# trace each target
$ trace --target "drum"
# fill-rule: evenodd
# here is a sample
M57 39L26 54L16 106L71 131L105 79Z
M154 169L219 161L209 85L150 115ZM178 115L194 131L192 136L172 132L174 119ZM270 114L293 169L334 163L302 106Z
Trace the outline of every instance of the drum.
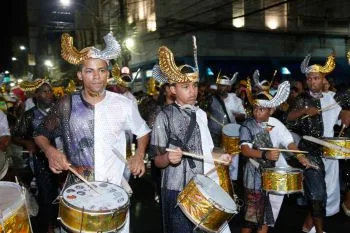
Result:
M267 168L263 169L262 176L262 186L265 191L270 192L276 194L291 194L301 192L303 192L303 177L302 170L294 168L277 167L275 168Z
M232 123L228 123L230 124L226 124L222 129L222 146L225 152L232 155L233 154L237 154L240 152L239 141L239 133L240 125L238 124Z
M179 206L183 212L196 226L196 227L208 232L220 232L225 226L225 221L229 221L238 211L236 211L236 205L232 198L216 183L205 175L198 174L191 179L184 189L179 195L177 201Z
M129 198L127 192L117 185L109 183L96 181L90 183L96 187L98 193L87 186L85 183L76 183L66 188L60 198L59 209L59 218L58 218L65 228L72 232L108 232L115 231L123 227L126 221L129 205Z
M323 155L325 158L334 159L350 159L350 153L346 153L338 150L333 149L323 146ZM343 147L350 149L350 138L342 137L337 137L339 138L333 137L335 138L324 138L324 141L337 145Z
M32 232L30 221L25 202L25 195L22 190L21 186L15 183L11 182L0 182L0 233L28 233Z

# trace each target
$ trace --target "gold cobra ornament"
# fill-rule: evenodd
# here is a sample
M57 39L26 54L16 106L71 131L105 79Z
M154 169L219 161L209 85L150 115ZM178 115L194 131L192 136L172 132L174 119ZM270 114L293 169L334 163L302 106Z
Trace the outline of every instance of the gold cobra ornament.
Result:
M198 79L199 75L197 71L192 73L182 74L181 72L181 68L177 67L175 63L173 54L170 49L162 45L159 49L159 65L161 70L167 77L169 81L169 83L177 83L194 82L198 81Z
M73 37L72 37L67 33L63 33L61 37L61 55L63 59L72 64L75 65L83 63L83 61L89 58L90 47L85 48L80 51L79 51L74 47L73 42Z

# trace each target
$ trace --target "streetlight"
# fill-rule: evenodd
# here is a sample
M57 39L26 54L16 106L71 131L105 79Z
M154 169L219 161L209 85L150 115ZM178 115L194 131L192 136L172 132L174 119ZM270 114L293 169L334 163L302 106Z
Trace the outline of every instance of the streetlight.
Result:
M44 63L44 65L48 67L48 68L52 68L53 66L53 64L51 60L45 60Z
M69 1L71 0L60 0L61 4L66 7L69 6L71 2Z
M26 47L22 45L19 46L20 50L24 51L25 49L26 51Z
M135 43L134 39L130 38L126 38L125 43L125 44L128 49L132 49L135 45Z
M13 61L17 61L17 58L16 57L12 57L11 60Z

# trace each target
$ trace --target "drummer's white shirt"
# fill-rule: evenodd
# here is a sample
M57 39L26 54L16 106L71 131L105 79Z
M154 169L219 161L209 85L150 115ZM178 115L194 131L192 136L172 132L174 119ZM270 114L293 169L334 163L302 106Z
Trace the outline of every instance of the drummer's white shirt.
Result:
M325 178L327 195L326 216L331 216L339 212L340 200L340 195L339 172L339 161L335 159L330 159L322 158L325 166L325 174L326 172ZM324 130L323 137L334 137L334 133L333 126L338 123L338 118L341 108L338 104L337 106L327 111L322 111L322 115ZM322 92L323 96L320 100L321 104L321 109L337 102L334 99L334 92L328 92L323 94Z
M94 145L95 159L95 180L108 182L116 184L120 186L124 171L125 165L113 151L114 151L126 159L126 144L125 131L129 130L139 138L149 133L150 130L145 122L141 117L136 106L132 101L121 95L107 91L105 98L94 106L95 121L94 128L94 137L95 141ZM128 212L126 222L123 228L117 232L124 233L129 232L129 225L130 217Z
M245 109L244 109L242 100L234 93L228 93L228 96L224 99L224 103L227 111L228 116L231 122L232 123L236 123L235 114L234 116L235 113L242 114L246 115ZM232 157L232 161L230 165L230 176L231 180L237 180L238 176L239 155Z
M212 151L214 147L214 146L208 126L206 113L203 110L199 109L196 112L196 121L199 127L200 131L202 145L202 149L203 155L205 158L204 166L204 174L205 174L209 171L215 167L214 162L212 156ZM218 184L219 184L219 180L218 176L216 172L213 172L209 177L213 180ZM229 233L231 232L227 223L226 227L220 232L222 233Z

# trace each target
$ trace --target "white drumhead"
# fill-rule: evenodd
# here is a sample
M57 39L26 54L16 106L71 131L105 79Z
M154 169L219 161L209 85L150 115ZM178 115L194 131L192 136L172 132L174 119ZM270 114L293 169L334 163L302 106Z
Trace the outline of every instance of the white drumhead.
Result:
M123 207L129 203L129 199L128 195L124 189L117 185L109 183L96 181L94 182L90 182L97 190L100 194L96 192L84 183L77 183L72 185L65 189L62 196L65 201L71 205L80 209L84 209L84 211L93 211L91 212L114 210Z
M238 124L234 123L231 123L224 125L222 129L222 133L230 137L239 137L239 130L241 126Z
M210 198L212 200L216 203L216 205L223 209L228 213L235 213L236 211L236 205L232 198L215 182L206 176L198 174L194 177L194 181L198 188L204 196L208 199Z
M11 182L0 182L0 212L2 212L4 220L11 216L24 202L24 197L22 194L21 190L21 186L15 183Z
M289 167L276 167L272 168L265 168L264 170L268 171L272 171L278 173L301 173L302 171L301 169Z

